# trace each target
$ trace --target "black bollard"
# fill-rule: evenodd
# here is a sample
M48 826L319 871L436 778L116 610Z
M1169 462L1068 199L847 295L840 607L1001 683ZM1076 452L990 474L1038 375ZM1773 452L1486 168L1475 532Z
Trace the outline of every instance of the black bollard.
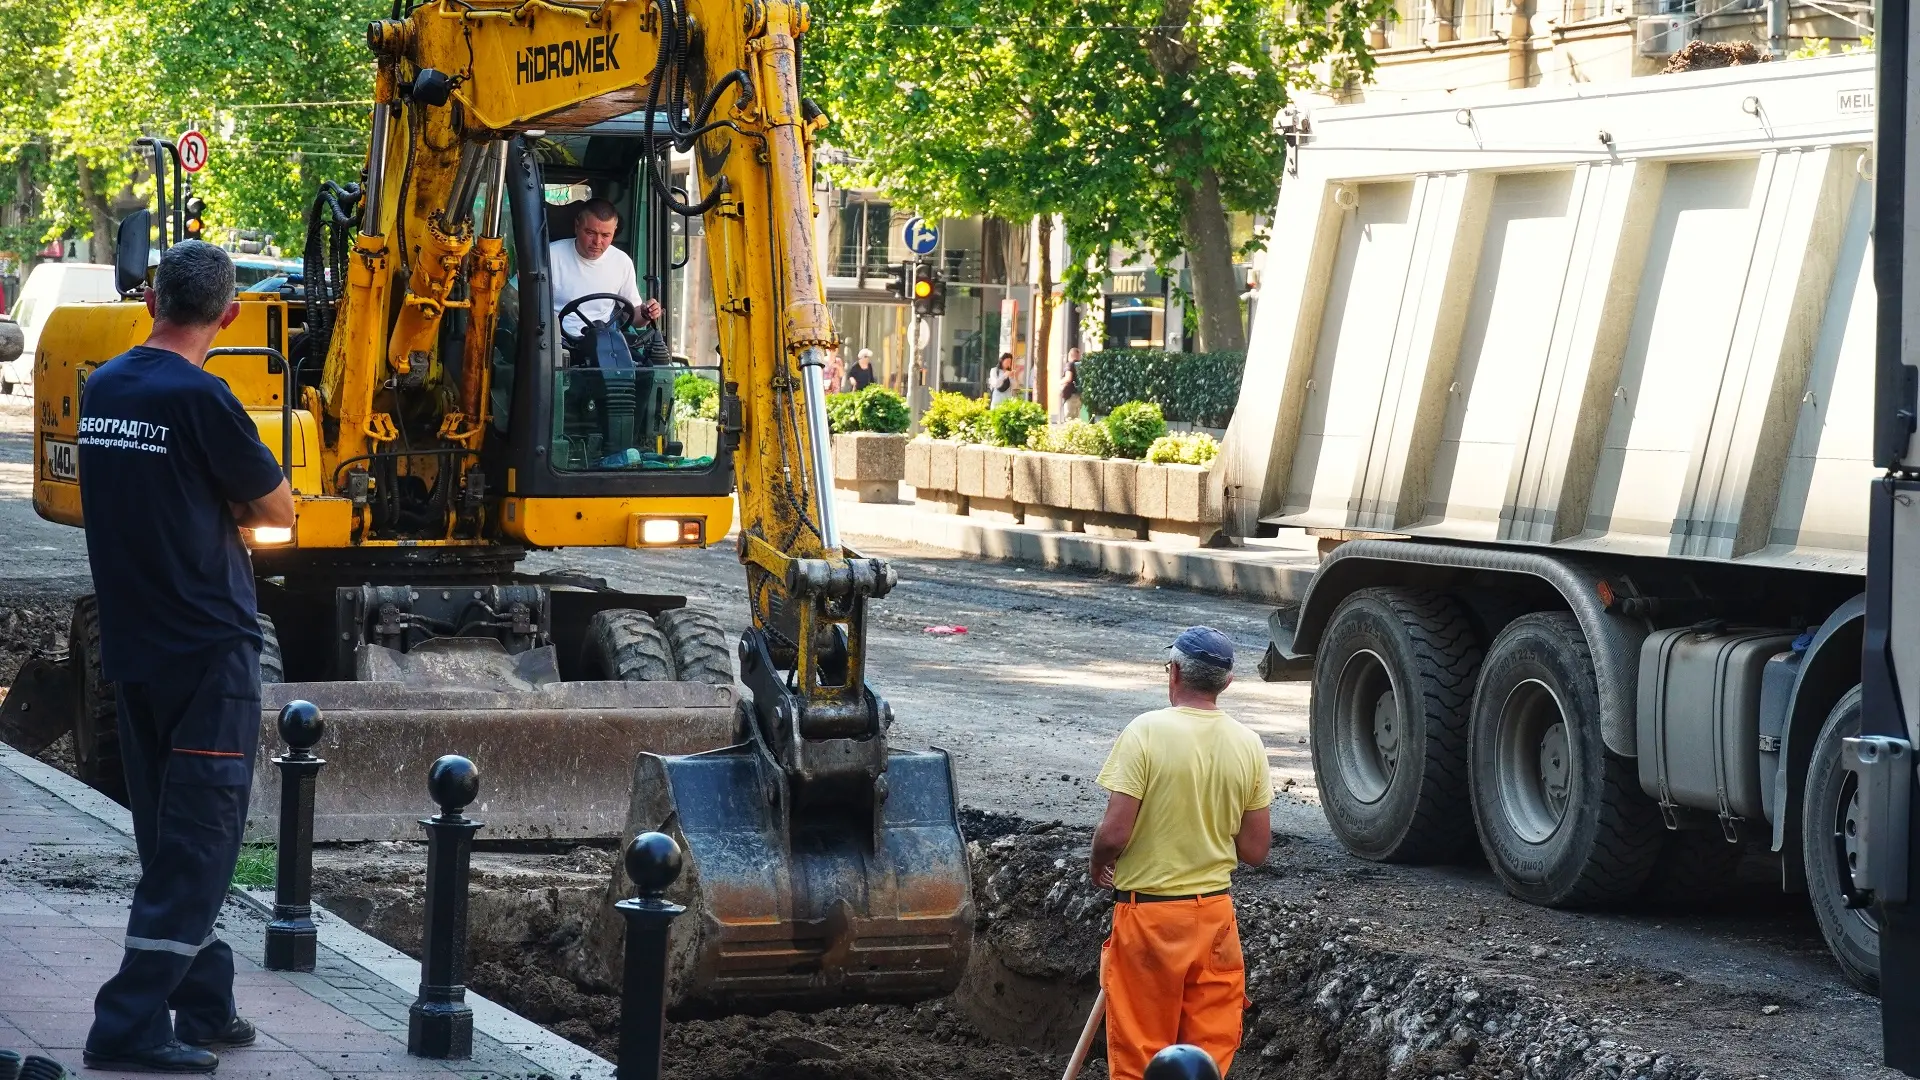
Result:
M290 751L273 759L281 777L281 799L273 918L265 933L265 965L269 970L311 972L316 966L317 933L312 917L311 897L314 826L314 794L317 775L325 761L309 752L325 732L320 711L310 702L296 699L279 711L278 728Z
M440 758L429 768L428 789L442 813L421 823L428 832L428 859L422 953L422 978L418 997L409 1010L408 1054L435 1059L464 1059L472 1056L472 1012L464 999L466 967L469 867L474 834L483 824L464 817L461 811L475 800L479 787L479 770L466 758L449 754Z
M640 896L615 905L626 921L626 933L621 1020L618 1045L617 1080L659 1080L661 1065L669 930L674 919L685 911L685 907L665 901L664 894L682 872L682 851L672 838L656 831L638 835L625 853L625 869Z
M1205 1050L1192 1044L1174 1044L1164 1048L1155 1055L1144 1071L1144 1080L1220 1080L1221 1075L1215 1062Z

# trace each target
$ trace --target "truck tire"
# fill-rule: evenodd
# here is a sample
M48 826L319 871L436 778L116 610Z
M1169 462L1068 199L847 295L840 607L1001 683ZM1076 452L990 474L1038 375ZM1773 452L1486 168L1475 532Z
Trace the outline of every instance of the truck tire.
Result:
M1589 649L1575 617L1566 612L1540 612L1517 618L1498 635L1486 654L1472 711L1470 766L1474 818L1486 857L1510 893L1532 903L1557 907L1595 906L1625 900L1640 890L1659 855L1664 837L1657 806L1639 789L1633 765L1607 751L1600 732L1598 689Z
M76 601L70 626L69 651L78 678L73 730L74 758L78 779L123 805L127 797L120 752L117 719L117 685L104 679L100 657L100 630L96 598L89 594Z
M1848 874L1858 806L1856 777L1841 767L1842 739L1860 734L1863 690L1856 684L1833 707L1813 747L1802 808L1801 843L1809 897L1824 938L1849 982L1871 995L1879 992L1879 925L1871 909L1849 909L1845 906L1843 874Z
M678 681L731 687L735 682L732 656L726 633L716 617L707 611L684 607L665 611L655 618L655 622L669 646Z
M1466 720L1482 653L1465 613L1455 601L1437 592L1400 588L1368 588L1348 596L1334 612L1316 655L1311 706L1311 749L1325 814L1336 837L1354 855L1380 862L1442 862L1457 856L1471 837L1466 774Z
M674 681L674 667L671 649L651 615L643 611L631 609L609 609L595 614L589 622L586 633L584 669L590 679L635 682Z
M259 661L260 681L263 685L284 682L284 661L276 627L271 617L265 614L257 614L257 620L263 638Z

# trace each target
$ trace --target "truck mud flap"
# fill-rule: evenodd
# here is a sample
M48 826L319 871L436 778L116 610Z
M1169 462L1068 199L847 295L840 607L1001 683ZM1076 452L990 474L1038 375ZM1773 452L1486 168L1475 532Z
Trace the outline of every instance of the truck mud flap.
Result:
M691 757L642 754L635 764L632 812L624 837L655 829L673 836L686 854L683 870L668 898L689 908L673 925L668 978L668 1010L677 1017L794 1010L811 1011L852 1003L911 1002L945 995L954 989L966 967L974 915L965 842L960 831L951 763L945 751L888 753L885 803L878 817L838 810L784 809L777 769L755 742Z
M270 759L285 750L275 723L281 705L300 698L319 706L326 730L315 752L326 761L315 788L315 839L321 842L421 839L420 819L436 812L425 788L428 768L442 754L459 754L472 760L482 773L479 799L467 813L486 824L481 837L492 840L584 840L617 838L628 814L633 763L640 752L688 754L730 745L740 738L740 712L734 688L682 682L573 682L520 691L423 689L392 682L273 683L263 687L262 729L247 827L249 838L269 839L276 835L279 795L278 771Z

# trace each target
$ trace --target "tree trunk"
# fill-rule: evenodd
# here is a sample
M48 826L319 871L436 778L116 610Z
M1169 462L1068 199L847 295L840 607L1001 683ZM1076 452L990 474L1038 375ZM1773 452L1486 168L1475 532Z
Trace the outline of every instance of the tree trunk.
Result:
M1178 186L1184 199L1183 222L1187 260L1193 283L1193 296L1200 309L1200 346L1205 351L1245 351L1247 343L1233 261L1232 242L1216 173L1211 167L1202 166L1197 184L1182 183Z
M1176 189L1182 203L1182 228L1188 264L1193 282L1193 297L1200 310L1200 341L1206 350L1244 351L1246 344L1232 262L1231 237L1215 171L1203 163L1196 178L1177 182ZM1192 12L1194 0L1164 0L1158 30L1146 37L1146 48L1151 62L1167 86L1179 86L1191 79L1198 54L1184 39L1184 28ZM1169 140L1167 161L1204 161L1204 147L1197 135Z
M1053 313L1051 244L1053 229L1051 213L1038 216L1038 270L1039 278L1035 356L1035 373L1036 399L1045 409L1050 405L1049 359Z
M104 195L99 192L95 173L83 158L78 163L78 184L84 205L88 212L92 229L90 248L90 258L92 262L110 264L114 261L115 230L110 208Z

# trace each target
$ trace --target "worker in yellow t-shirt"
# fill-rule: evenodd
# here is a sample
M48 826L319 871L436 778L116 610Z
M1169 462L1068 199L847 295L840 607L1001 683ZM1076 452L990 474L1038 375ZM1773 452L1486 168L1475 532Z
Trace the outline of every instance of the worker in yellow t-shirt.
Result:
M1170 707L1138 715L1121 734L1096 780L1111 796L1094 838L1090 868L1095 883L1115 889L1112 933L1103 947L1102 978L1107 995L1108 1063L1112 1080L1140 1080L1152 1055L1171 1043L1193 1043L1208 1052L1224 1076L1240 1043L1245 996L1244 963L1229 886L1236 863L1263 864L1269 853L1271 785L1264 748L1258 735L1218 709L1216 699L1232 680L1233 648L1227 636L1209 627L1192 627L1177 636L1166 664Z

